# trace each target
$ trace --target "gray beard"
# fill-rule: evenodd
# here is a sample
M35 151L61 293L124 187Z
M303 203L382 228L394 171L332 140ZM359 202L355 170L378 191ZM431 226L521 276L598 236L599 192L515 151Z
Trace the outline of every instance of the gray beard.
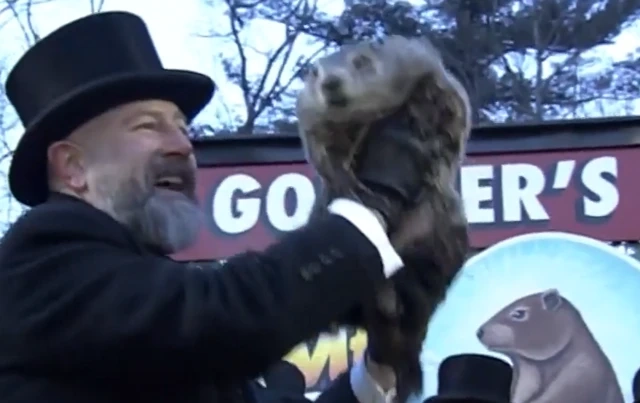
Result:
M136 214L130 215L130 219L126 224L140 241L164 254L170 254L178 252L194 244L197 239L201 226L203 215L196 203L183 195L177 195L173 197L164 197L155 192Z
M198 237L203 219L203 214L195 200L195 196L191 197L177 192L168 196L151 186L145 186L131 177L125 183L121 183L117 190L102 188L99 193L107 203L105 210L130 230L135 238L143 244L162 254L170 254L178 252L194 244Z

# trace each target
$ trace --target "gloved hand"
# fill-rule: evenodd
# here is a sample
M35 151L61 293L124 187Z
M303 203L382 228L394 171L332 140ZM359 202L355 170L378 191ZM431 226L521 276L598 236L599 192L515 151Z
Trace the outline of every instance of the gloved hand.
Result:
M397 221L400 215L414 205L421 188L423 171L426 164L425 157L419 151L417 142L413 141L415 131L406 112L403 110L386 118L373 126L355 161L355 175L370 191L359 190L357 195L362 203L380 213L388 227L392 227Z

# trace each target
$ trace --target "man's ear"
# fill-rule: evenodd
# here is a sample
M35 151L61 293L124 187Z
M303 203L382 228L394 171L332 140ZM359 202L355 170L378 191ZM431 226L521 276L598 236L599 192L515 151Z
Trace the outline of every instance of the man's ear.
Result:
M85 153L76 143L66 140L53 143L48 147L47 154L51 178L61 183L75 191L80 191L85 190L87 186Z

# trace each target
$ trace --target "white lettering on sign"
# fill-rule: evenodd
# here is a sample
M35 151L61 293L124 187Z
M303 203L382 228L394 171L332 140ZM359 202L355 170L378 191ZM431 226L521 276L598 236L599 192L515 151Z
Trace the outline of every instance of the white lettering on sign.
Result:
M260 213L260 199L256 197L247 197L247 195L260 189L261 185L256 179L249 175L245 174L234 174L224 179L217 188L212 201L212 209L214 222L221 231L228 234L239 234L247 231L253 227L257 223Z
M605 217L613 213L619 203L620 196L617 188L610 178L617 178L618 174L617 165L617 161L615 157L602 157L591 160L587 163L582 170L581 177L581 182L594 196L593 198L583 197L583 205L584 215L588 217Z
M502 172L501 178L502 194L502 209L504 222L519 222L523 220L523 213L526 213L532 221L539 221L548 220L549 216L545 210L539 199L545 188L545 176L543 171L538 167L531 164L520 163L518 164L509 164L501 166Z
M492 186L493 170L493 165L472 165L462 167L460 177L460 193L464 195L463 202L468 219L473 217L476 223L491 223L495 221L495 213L491 205L493 194Z
M290 231L298 228L305 224L311 212L315 198L315 190L313 185L309 178L299 173L288 173L280 176L273 181L266 194L266 214L271 225L278 230L283 231ZM294 192L297 206L291 214L285 211L285 197L289 191Z
M582 218L604 218L610 216L619 204L619 191L616 184L618 174L617 159L611 156L593 158L580 167L575 160L562 160L545 169L533 164L519 163L497 165L471 165L462 167L460 178L460 190L468 219L471 224L511 223L528 221L541 222L550 220L551 213L541 200L543 196L560 192L572 186L578 190L579 199L568 203L575 203L577 208L576 215Z
M234 174L227 177L220 183L214 193L211 204L213 221L218 230L227 234L240 234L250 230L262 219L266 219L266 223L278 231L291 231L305 224L311 212L315 198L315 189L311 180L305 175L298 173L287 173L279 176L270 183L262 184L253 177L247 174Z
M575 208L576 219L600 219L609 217L616 209L620 201L619 191L616 185L618 173L618 160L612 156L603 156L580 163L574 160L562 160L543 167L529 163L513 163L498 165L466 165L461 170L459 187L469 222L473 225L548 221L554 213L545 204L545 200L554 197L563 197L562 192L571 187L578 198L562 202ZM305 224L313 206L315 198L315 188L311 178L299 173L288 172L280 175L269 183L261 183L251 175L244 173L234 174L227 177L216 187L211 204L213 221L218 230L227 234L241 234L255 227L260 221L277 231L291 231Z

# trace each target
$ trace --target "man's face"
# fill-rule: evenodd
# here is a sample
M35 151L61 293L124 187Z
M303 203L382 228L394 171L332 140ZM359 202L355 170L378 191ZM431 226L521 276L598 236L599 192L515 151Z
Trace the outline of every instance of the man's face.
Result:
M52 179L62 191L81 197L98 208L105 211L129 228L140 241L167 254L174 253L191 245L197 238L202 216L197 204L195 194L196 164L192 146L187 136L187 124L183 115L175 105L169 102L152 100L130 103L111 110L87 123L73 133L65 140L50 146L49 159Z

